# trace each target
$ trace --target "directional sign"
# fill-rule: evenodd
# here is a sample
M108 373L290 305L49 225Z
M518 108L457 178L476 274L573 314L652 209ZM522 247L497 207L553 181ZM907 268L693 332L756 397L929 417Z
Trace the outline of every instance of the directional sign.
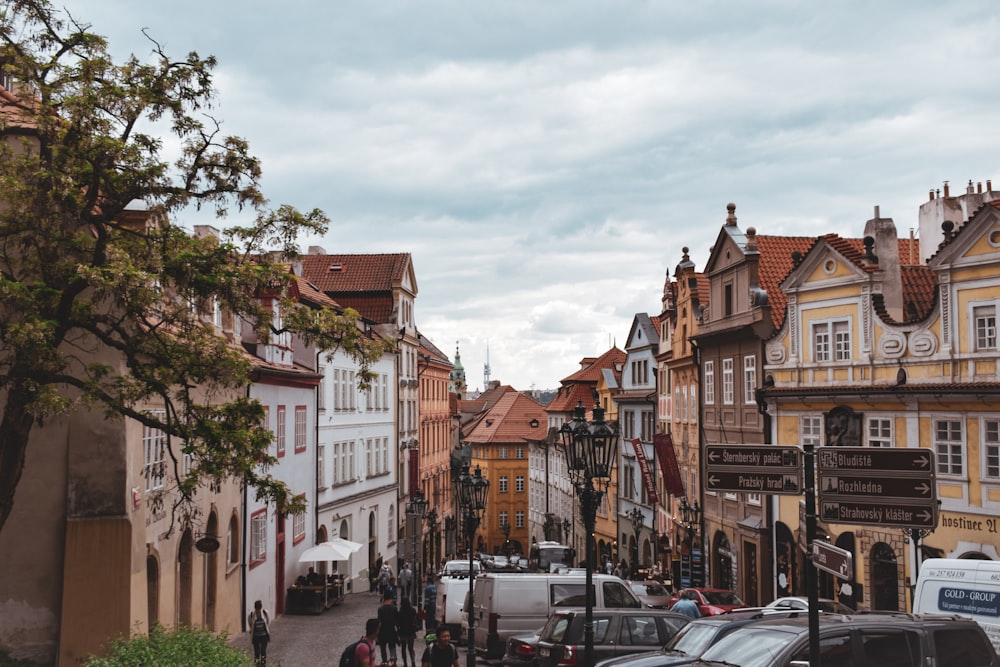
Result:
M762 445L707 445L705 449L705 471L706 491L761 493L783 495L800 495L802 491L802 454L800 448Z
M794 472L788 474L750 471L744 472L726 471L718 472L709 470L706 474L707 488L714 490L719 490L723 489L740 492L755 493L778 494L784 493L797 495L801 493L800 476Z
M879 503L829 500L820 498L820 517L825 520L838 523L867 524L899 528L916 528L920 529L935 528L937 524L936 511L930 507L918 505L890 505L883 502Z
M813 548L813 562L816 568L821 569L841 579L850 579L853 572L852 563L852 554L848 551L819 540L814 540L812 544Z
M938 505L933 453L929 450L916 448L873 448L828 446L817 449L820 517L833 522L923 529L936 527Z

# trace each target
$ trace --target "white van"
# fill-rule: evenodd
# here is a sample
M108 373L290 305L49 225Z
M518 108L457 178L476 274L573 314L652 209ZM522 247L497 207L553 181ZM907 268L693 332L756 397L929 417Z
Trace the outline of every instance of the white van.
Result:
M577 569L556 573L488 573L477 576L474 593L474 642L477 654L488 659L502 658L508 637L520 634L528 634L541 628L555 609L571 607L581 608L586 606L585 585L586 571ZM594 573L593 580L595 599L594 608L641 608L642 604L620 578L611 575Z
M469 590L470 582L468 574L456 574L442 577L437 583L436 612L438 627L446 627L451 632L452 640L457 643L463 642L463 622L468 613L463 613L463 606ZM466 563L466 573L468 570L468 563Z
M939 613L958 614L975 620L984 630L996 650L1000 653L1000 562L987 560L934 558L926 560L921 564L914 596L913 613Z

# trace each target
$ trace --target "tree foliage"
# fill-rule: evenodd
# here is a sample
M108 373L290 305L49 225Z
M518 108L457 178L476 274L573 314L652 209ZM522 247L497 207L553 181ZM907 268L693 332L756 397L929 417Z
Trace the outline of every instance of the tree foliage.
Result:
M271 434L261 426L263 408L253 400L230 398L251 381L251 358L240 346L223 337L200 313L217 305L254 330L261 341L276 333L271 309L262 307L261 293L287 295L288 265L301 233L325 233L329 221L319 209L303 213L290 206L270 208L260 189L261 166L244 139L226 135L212 115L214 59L193 52L174 60L151 39L151 57L115 63L104 39L68 14L56 11L46 0L9 0L0 7L0 66L15 86L0 102L0 490L0 531L10 515L31 432L52 416L80 409L104 411L110 418L131 418L167 434L178 508L189 506L198 488L235 476L284 511L300 509L286 487L269 473ZM387 347L364 336L356 312L309 308L289 298L281 300L282 326L325 350L343 349L360 363L364 383L370 365ZM223 239L192 236L173 221L187 211L205 209L223 219L233 211L247 224L229 226ZM187 453L195 464L187 476L177 463Z

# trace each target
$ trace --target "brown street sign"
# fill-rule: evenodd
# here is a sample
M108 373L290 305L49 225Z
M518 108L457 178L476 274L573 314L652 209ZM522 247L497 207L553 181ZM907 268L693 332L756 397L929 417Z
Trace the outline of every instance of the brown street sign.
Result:
M787 446L749 445L706 445L704 458L705 464L705 487L707 491L753 493L784 495L801 495L803 487L802 453L799 448Z
M853 558L851 552L819 540L814 540L812 544L813 548L813 562L816 568L821 569L841 579L850 579L853 572L852 565Z
M801 476L796 473L768 473L749 471L745 472L727 471L707 471L706 476L706 489L714 491L722 491L773 494L793 494L797 495L801 493Z
M820 479L820 490L822 495L837 495L874 497L881 498L931 499L934 495L933 482L926 479L898 477L878 477L851 475L839 475L821 474Z
M858 502L853 500L827 499L820 497L820 518L826 521L837 523L884 526L898 528L913 528L922 529L935 528L937 524L936 506L891 504L883 502Z
M933 453L929 450L916 448L873 448L828 446L819 448L817 466L820 473L835 471L840 472L876 472L880 474L886 473L894 475L933 475L934 469Z

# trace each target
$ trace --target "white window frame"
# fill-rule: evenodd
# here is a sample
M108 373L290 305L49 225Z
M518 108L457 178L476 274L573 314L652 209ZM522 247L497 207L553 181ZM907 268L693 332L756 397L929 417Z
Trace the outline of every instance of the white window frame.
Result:
M743 360L744 398L744 404L750 404L755 403L756 398L755 393L757 385L757 376L756 355L746 355Z
M865 434L866 444L871 447L893 447L895 442L894 435L894 420L891 416L877 415L871 415L866 418Z
M849 362L852 358L853 343L852 336L852 323L850 318L835 318L811 322L811 338L814 363L828 363Z
M250 558L252 563L255 564L266 561L267 555L267 524L268 520L267 511L262 511L251 516L251 549Z
M299 512L293 515L292 527L293 531L293 543L300 541L305 537L306 529L306 512Z
M715 385L714 360L708 360L704 362L704 379L705 391L704 400L706 404L711 405L715 403Z
M982 415L980 419L981 449L981 479L988 482L1000 482L1000 415Z
M802 445L811 444L815 446L821 446L823 441L823 418L819 415L807 414L799 415L799 424L800 442Z
M515 510L515 528L525 528L525 514L524 510Z
M525 490L525 477L522 475L516 475L515 478L515 492L519 493L523 493Z
M509 477L504 475L499 476L498 491L500 493L507 493L509 490Z
M145 492L161 490L164 486L165 466L166 435L162 430L143 425L143 476L145 480ZM165 410L155 410L149 412L153 417L161 420L165 418Z
M957 415L939 415L932 418L931 425L932 429L931 433L938 477L954 478L964 478L967 470L966 459L966 438L964 421ZM942 427L946 429L946 437L942 438Z
M722 403L725 405L734 405L734 365L732 357L721 360L723 361L722 380Z
M997 307L995 302L977 302L970 304L970 319L971 325L970 329L972 347L973 351L997 351Z
M316 481L317 485L317 489L323 489L325 486L325 477L326 467L325 462L326 446L321 444L317 446L317 477Z

